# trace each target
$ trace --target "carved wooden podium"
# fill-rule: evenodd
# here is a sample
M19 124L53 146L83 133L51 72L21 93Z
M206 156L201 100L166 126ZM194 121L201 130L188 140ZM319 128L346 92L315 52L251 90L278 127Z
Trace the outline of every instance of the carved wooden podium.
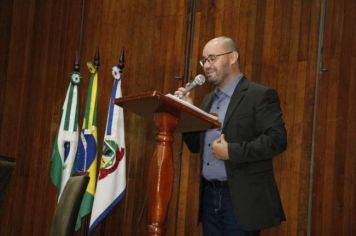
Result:
M158 132L156 135L156 144L150 165L148 192L149 196L147 232L148 235L164 235L164 226L169 202L171 197L173 182L173 151L172 147L174 131L180 132L199 131L214 127L220 127L220 122L213 116L173 96L167 96L155 91L137 95L124 97L116 100L114 104L118 105L147 119L153 119Z

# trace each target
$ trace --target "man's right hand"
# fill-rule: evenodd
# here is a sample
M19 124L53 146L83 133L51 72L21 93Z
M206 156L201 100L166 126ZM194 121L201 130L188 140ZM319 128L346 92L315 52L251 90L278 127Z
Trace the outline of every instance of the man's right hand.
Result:
M174 92L174 95L180 98L185 101L190 103L193 104L193 101L190 95L190 92L186 93L184 97L183 94L185 90L185 88L184 87L180 87L179 89L178 87L178 90Z

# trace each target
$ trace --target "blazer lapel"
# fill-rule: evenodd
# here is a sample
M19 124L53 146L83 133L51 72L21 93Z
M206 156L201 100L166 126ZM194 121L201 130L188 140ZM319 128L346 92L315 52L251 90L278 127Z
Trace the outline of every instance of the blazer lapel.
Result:
M233 93L229 104L227 110L224 121L223 128L224 129L229 121L234 110L237 109L238 106L241 102L245 96L245 92L247 91L249 85L249 81L244 77L243 77L235 89Z

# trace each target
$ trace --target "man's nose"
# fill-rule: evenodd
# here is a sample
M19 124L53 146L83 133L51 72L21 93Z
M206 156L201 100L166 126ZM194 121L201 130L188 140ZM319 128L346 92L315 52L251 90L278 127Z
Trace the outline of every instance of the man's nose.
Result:
M206 61L203 68L205 69L203 70L208 69L210 68L212 64L208 61Z

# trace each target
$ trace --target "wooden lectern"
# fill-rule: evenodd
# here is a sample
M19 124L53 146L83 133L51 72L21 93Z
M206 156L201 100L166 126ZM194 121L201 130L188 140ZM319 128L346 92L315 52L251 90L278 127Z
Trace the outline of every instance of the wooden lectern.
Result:
M181 132L200 131L210 128L216 128L221 126L217 118L199 109L194 106L183 101L172 95L164 95L156 91L136 95L124 97L116 100L114 104L118 105L147 119L153 119L158 132L156 135L156 144L150 165L148 192L149 196L148 217L147 229L146 230L148 235L164 235L164 226L169 202L172 194L173 176L173 131Z

